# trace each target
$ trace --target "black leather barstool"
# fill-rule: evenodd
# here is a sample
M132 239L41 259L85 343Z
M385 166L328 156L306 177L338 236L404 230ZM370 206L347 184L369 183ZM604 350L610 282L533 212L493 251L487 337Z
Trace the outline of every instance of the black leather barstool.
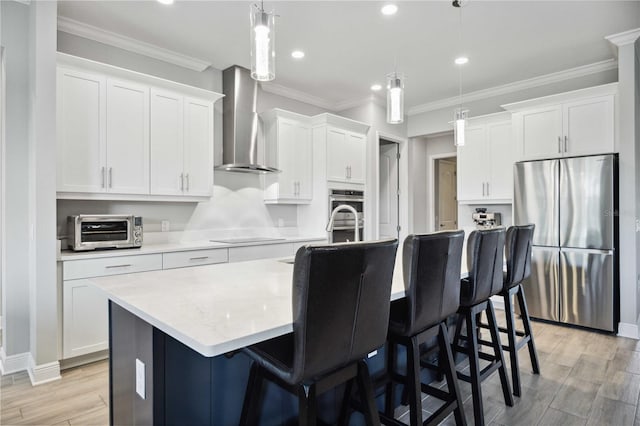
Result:
M292 298L293 332L250 347L244 350L254 361L251 368L240 424L252 426L258 424L260 390L264 379L274 382L299 398L299 425L316 424L317 412L316 396L345 382L347 386L340 423L346 423L348 401L353 381L357 379L367 424L379 424L370 375L364 358L371 352L384 345L388 330L391 287L397 247L397 239L373 242L337 244L322 246L304 246L297 251L294 265Z
M423 423L429 425L439 423L453 411L458 425L466 425L462 402L456 376L455 363L452 355L446 319L458 310L460 298L460 277L462 250L464 239L464 231L454 231L420 235L410 235L405 239L403 249L403 269L406 297L392 302L387 351L387 370L391 378L386 387L385 413L380 415L384 424L403 424L393 418L395 398L394 391L396 382L403 383L408 391L410 412L410 425L415 426L423 424L422 414L421 391L446 402ZM430 366L444 372L447 382L448 392L420 382L420 345L436 337L439 354L439 366ZM397 345L406 346L407 356L407 375L403 376L396 372Z
M504 299L506 321L507 327L499 329L508 335L508 345L503 345L503 350L509 351L514 395L521 396L521 387L518 357L518 352L524 345L528 346L529 353L534 374L540 374L538 358L536 351L524 292L522 286L523 281L530 276L531 251L532 241L535 225L531 224L522 226L512 226L507 230L505 247L507 266L507 271L505 275L503 288L501 294ZM520 310L520 314L523 325L524 331L518 331L516 327L512 298L517 300Z
M505 402L508 406L513 406L513 399L506 371L495 313L490 297L500 293L503 286L503 259L505 239L505 231L503 227L494 229L473 231L469 236L467 243L467 256L468 278L461 280L461 295L458 321L453 344L454 352L462 352L468 354L470 369L470 376L457 372L457 377L471 383L472 391L475 426L484 425L484 419L481 388L481 383L498 369ZM484 311L486 314L492 341L478 340L478 323L477 319ZM479 342L493 349L493 355L480 351ZM480 370L480 359L489 361L489 365ZM463 322L466 322L466 337L461 333ZM461 341L466 341L466 346L460 345Z

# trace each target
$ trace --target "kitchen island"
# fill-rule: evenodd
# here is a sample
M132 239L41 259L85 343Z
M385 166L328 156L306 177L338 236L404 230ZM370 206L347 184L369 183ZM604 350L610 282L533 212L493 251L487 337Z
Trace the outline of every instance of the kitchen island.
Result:
M289 259L271 259L95 278L91 282L106 292L110 300L110 405L111 424L237 424L240 412L250 365L249 357L234 352L240 348L293 331L291 298L293 265ZM268 385L265 392L269 402L264 405L262 416L266 424L283 424L296 412L296 400L274 385ZM404 297L401 255L399 251L394 272L391 300ZM339 399L329 391L321 412L331 413ZM383 365L382 353L369 359L374 371Z

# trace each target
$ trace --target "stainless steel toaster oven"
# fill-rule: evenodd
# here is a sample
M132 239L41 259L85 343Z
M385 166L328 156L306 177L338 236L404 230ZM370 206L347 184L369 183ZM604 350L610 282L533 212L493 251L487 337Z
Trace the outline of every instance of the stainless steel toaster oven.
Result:
M69 236L68 244L71 249L75 251L80 251L113 248L128 248L141 247L143 239L143 230L142 217L130 215L76 215L69 216L67 221Z

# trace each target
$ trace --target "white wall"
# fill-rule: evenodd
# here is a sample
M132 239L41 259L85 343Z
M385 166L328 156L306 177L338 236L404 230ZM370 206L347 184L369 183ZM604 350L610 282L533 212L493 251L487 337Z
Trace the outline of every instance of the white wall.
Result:
M549 95L608 83L617 81L616 69L608 71L594 74L561 82L538 87L471 102L464 102L464 106L469 109L469 116L474 117L504 111L499 105L536 98ZM408 117L408 136L413 137L433 134L452 130L451 122L453 118L455 106L442 109L413 115Z

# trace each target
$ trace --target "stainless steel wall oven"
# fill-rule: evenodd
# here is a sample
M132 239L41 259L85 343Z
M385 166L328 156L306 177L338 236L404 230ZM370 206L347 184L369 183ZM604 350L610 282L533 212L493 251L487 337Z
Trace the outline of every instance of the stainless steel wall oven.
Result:
M338 207L346 205L352 207L357 213L357 220L360 240L363 240L364 230L364 191L331 189L329 195L329 212L330 216ZM330 243L343 242L351 242L356 240L355 229L356 220L352 211L346 208L335 212L334 217L333 225L328 232L328 238Z

